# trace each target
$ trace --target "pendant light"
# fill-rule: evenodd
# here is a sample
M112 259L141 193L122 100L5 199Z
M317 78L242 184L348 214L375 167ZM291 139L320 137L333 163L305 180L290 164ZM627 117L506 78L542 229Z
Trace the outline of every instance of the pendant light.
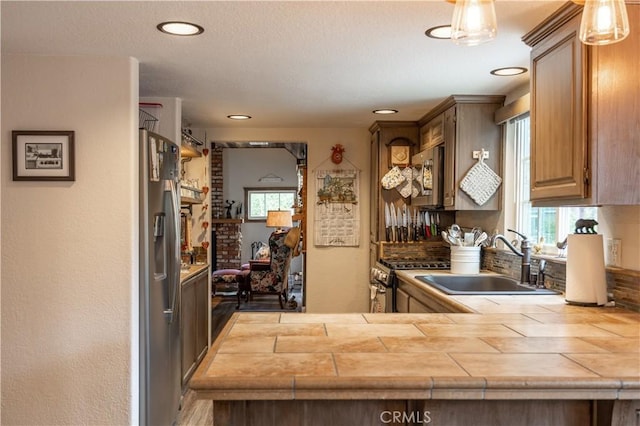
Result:
M451 38L455 43L460 45L475 46L492 40L496 37L497 29L495 9L493 0L456 0L453 15L451 29Z
M604 45L619 42L628 36L630 31L627 12L624 0L595 0L577 1L573 0L577 3L584 3L584 7L579 34L579 38L583 43L591 45Z

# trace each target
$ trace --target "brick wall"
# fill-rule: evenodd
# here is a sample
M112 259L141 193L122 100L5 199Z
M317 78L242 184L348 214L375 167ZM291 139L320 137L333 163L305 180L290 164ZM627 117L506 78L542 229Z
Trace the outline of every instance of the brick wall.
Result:
M214 223L216 235L216 269L240 269L241 263L241 241L242 239L240 223Z
M223 193L223 148L214 146L211 152L211 186L210 190L211 202L211 217L214 219L224 218Z
M211 183L210 194L212 218L212 229L215 233L216 242L215 253L216 257L215 262L214 269L239 269L241 265L241 244L242 240L241 227L242 220L237 220L225 219L225 211L223 203L223 148L213 145L211 152Z

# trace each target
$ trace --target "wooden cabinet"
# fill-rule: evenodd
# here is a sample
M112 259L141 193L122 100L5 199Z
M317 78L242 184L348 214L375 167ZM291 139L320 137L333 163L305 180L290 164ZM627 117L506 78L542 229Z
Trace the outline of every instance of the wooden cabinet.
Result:
M408 293L403 290L403 288L400 288L401 284L399 284L399 288L396 289L396 308L398 313L409 313L409 309L410 297Z
M522 38L532 48L531 57L531 200L538 205L557 205L640 204L640 164L638 160L640 147L640 81L637 74L640 67L640 31L633 28L630 35L621 42L604 46L588 46L581 43L578 37L582 6L568 3ZM640 4L626 4L630 22L640 22Z
M210 306L210 299L208 296L208 270L204 269L202 272L195 276L186 280L181 287L180 321L181 335L181 374L183 386L186 385L191 376L206 353L208 348L208 330Z
M370 195L371 206L370 211L370 242L375 243L385 238L384 227L384 206L385 202L402 205L405 201L396 189L386 190L382 188L380 180L392 168L390 153L392 146L409 146L411 156L416 151L419 144L419 129L417 123L412 121L377 121L370 128L371 135L370 164L371 168Z
M442 128L442 139L445 149L444 198L444 207L448 210L499 210L501 206L501 186L496 192L486 203L481 206L477 204L464 192L460 188L459 184L471 167L477 163L477 159L473 159L473 152L484 150L489 152L489 158L484 160L491 169L500 176L502 175L502 132L500 126L496 125L494 119L495 111L503 105L505 96L467 96L455 95L449 97L419 120L419 124L422 129L434 126Z
M444 112L429 121L429 122L420 127L420 151L432 148L443 143L444 141Z
M446 303L441 299L432 296L423 289L410 282L399 279L396 297L396 305L398 312L405 313L455 313L459 312ZM446 300L447 296L443 296Z

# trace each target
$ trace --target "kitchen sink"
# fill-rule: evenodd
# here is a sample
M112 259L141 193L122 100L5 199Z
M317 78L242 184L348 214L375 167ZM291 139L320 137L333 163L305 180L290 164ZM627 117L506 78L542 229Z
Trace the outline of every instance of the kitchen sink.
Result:
M555 291L543 288L536 288L522 285L517 281L508 277L499 275L484 275L432 275L416 276L417 279L447 294L456 295L541 295L558 294Z

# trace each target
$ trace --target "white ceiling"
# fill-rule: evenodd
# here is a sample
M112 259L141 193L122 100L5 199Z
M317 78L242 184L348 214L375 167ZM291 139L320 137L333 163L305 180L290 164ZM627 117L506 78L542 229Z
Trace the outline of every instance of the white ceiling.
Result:
M453 5L442 0L431 1L145 1L0 2L2 52L63 55L111 55L136 57L140 63L140 96L182 97L185 123L193 127L369 127L376 119L416 120L450 94L505 94L528 81L529 73L516 77L498 77L488 74L491 69L507 66L529 66L529 48L521 40L522 36L565 2L561 1L497 0L498 35L495 41L476 47L457 46L450 41L430 39L423 34L430 27L450 23ZM182 20L197 23L206 29L199 37L176 37L160 33L155 25L166 20ZM398 109L400 114L380 117L370 112L381 107ZM234 122L225 117L230 114L250 114L253 120Z

